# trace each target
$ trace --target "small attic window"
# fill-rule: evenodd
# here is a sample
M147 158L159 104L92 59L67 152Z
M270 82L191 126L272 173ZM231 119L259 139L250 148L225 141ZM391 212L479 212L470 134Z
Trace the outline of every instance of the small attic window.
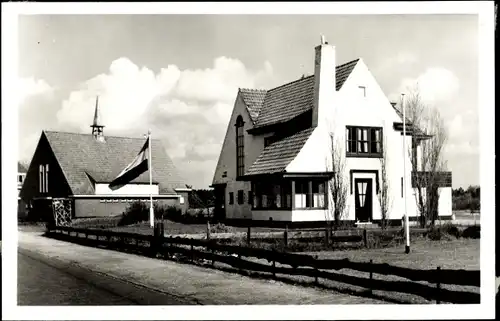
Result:
M358 86L360 94L360 96L364 98L365 96L366 98L366 87L364 86Z

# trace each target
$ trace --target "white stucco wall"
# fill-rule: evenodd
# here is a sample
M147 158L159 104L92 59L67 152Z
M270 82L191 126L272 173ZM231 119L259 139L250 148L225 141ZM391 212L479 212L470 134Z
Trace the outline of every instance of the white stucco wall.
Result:
M269 221L271 217L273 221L284 221L291 222L293 217L292 216L292 210L256 210L252 211L252 220Z
M438 205L439 211L439 216L451 216L452 214L452 188L450 187L442 187L444 188L439 188L439 201Z
M297 222L318 221L325 221L330 215L329 210L321 209L311 209L303 210L297 209L292 211L292 222Z
M96 183L95 186L95 194L98 195L150 195L151 192L154 196L159 194L159 188L157 184L150 185L148 184L128 184L116 190L110 190L107 184Z
M248 193L251 189L251 183L242 181L232 181L228 182L225 190L225 200L226 218L231 219L251 219L252 217L251 205L248 200ZM238 191L243 189L243 204L238 204ZM229 194L231 191L233 194L233 204L229 204L230 199Z

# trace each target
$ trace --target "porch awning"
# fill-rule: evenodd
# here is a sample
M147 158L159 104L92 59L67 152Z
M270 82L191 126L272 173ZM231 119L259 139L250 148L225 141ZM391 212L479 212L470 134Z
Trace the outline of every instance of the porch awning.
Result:
M271 173L267 174L263 174L245 175L236 179L242 181L252 181L273 180L287 178L293 179L294 178L320 178L329 179L333 176L334 172L290 172L283 171L279 172Z

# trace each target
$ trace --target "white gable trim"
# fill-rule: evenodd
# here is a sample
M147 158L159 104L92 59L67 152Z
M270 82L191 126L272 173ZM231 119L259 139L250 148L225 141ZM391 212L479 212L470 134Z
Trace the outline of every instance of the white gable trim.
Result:
M96 183L94 188L96 195L107 195L105 194L115 195L119 194L124 195L145 195L149 196L150 194L157 195L159 194L159 184L127 184L118 189L113 191L109 187L108 183Z
M189 188L175 188L174 190L177 192L190 192L193 190Z
M68 197L75 198L140 198L142 199L149 198L149 195L127 194L95 194L91 195L73 195ZM181 196L182 195L174 194L161 194L159 195L153 195L152 197L153 199L174 198L180 198Z

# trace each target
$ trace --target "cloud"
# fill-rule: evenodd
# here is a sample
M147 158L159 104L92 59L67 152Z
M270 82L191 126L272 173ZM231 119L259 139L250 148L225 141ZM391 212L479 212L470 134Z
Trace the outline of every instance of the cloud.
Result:
M404 78L401 82L399 89L400 92L408 91L416 88L425 102L432 104L451 100L456 96L460 88L460 83L458 78L450 70L440 67L432 67L425 70L425 72L414 78Z
M406 52L402 52L398 53L394 60L395 60L396 63L401 64L412 64L418 61L418 59L416 55L412 53Z
M50 117L43 124L55 130L59 130L89 133L97 95L106 135L119 135L139 137L150 129L154 138L161 139L164 146L188 183L200 188L207 187L211 182L212 178L236 95L238 87L260 88L269 86L272 80L273 68L267 60L259 70L248 69L240 60L226 57L217 57L210 68L180 70L176 65L168 65L156 72L144 66L139 66L126 57L122 57L111 62L108 71L80 83L58 100L51 100ZM31 126L25 126L20 137L20 155L27 155L29 148L33 149L40 134L40 125L30 121ZM50 87L44 81L24 81L24 92L33 93L47 92ZM26 112L23 121L28 117L33 120L45 112L36 108L36 100L26 100L24 104Z
M18 94L18 100L21 105L28 97L44 94L50 93L53 89L45 80L41 79L36 79L33 77L26 78L19 78L17 86Z
M393 55L388 56L384 56L379 63L374 65L374 70L373 68L375 74L386 74L388 70L392 70L399 73L405 72L411 70L415 63L419 60L417 55L413 53L405 51L401 51Z

